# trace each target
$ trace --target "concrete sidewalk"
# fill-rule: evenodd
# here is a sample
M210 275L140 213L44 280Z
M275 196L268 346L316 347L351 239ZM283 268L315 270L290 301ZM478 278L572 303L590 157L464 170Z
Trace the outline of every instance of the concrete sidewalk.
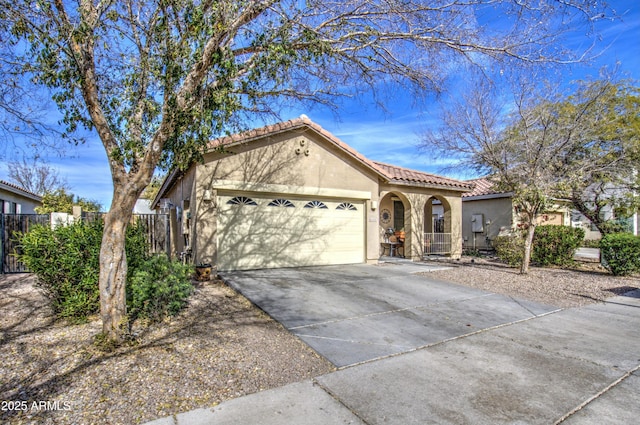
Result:
M152 425L301 424L545 424L636 424L640 413L640 290L622 296L611 298L607 302L549 313L434 344L414 351L356 365L307 381L231 400L210 409L201 409L154 421Z

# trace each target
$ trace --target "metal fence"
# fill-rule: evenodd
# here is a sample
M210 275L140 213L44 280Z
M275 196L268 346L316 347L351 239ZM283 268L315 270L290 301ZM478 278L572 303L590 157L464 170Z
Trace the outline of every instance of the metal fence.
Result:
M38 214L0 214L0 257L2 261L1 273L13 273L26 272L27 270L23 263L19 262L17 257L20 253L20 247L17 239L20 233L27 233L31 227L35 225L49 224L51 217L47 214L42 215Z
M168 214L133 214L130 224L136 224L142 227L147 238L148 252L152 254L156 254L165 253L170 256L170 226ZM92 222L102 218L107 213L97 212L82 212L82 220L86 222Z
M143 227L146 235L149 252L155 254L166 253L169 257L170 253L170 231L169 214L134 214L133 220L137 222L137 224Z
M452 247L451 241L452 237L451 233L424 233L424 255L445 254L450 254Z
M0 258L2 262L1 273L13 273L28 272L27 268L17 259L21 252L17 238L20 233L27 233L33 225L51 225L51 214L40 215L36 214L0 214ZM148 252L155 254L165 253L170 256L170 235L169 218L167 214L133 214L132 223L136 223L143 228L147 239ZM102 218L103 213L83 213L82 221L93 221Z

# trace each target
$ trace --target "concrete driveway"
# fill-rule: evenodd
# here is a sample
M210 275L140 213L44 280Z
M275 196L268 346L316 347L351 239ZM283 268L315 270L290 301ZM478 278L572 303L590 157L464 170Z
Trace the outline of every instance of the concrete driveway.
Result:
M406 352L491 328L547 314L556 308L448 283L416 275L420 271L429 271L429 265L403 264L355 265L263 270L225 273L222 277L232 286L339 368Z
M335 372L306 381L226 401L212 408L200 409L156 420L152 425L271 425L294 424L317 425L403 425L550 424L593 425L638 423L640 410L640 289L609 299L605 302L552 312L552 308L441 282L411 274L425 268L412 264L385 266L346 266L224 274L238 289L338 366L345 366Z

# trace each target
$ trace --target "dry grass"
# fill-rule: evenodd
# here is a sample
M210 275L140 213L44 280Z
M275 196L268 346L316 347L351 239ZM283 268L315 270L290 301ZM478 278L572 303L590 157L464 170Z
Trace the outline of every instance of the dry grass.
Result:
M100 351L94 343L94 336L100 332L100 324L97 320L81 325L70 325L54 321L45 298L34 285L34 278L28 275L0 275L0 360L2 367L0 374L0 396L4 409L0 411L0 423L69 424L134 424L197 408L214 406L224 400L310 378L333 370L332 365L237 293L219 282L209 282L199 287L187 310L172 320L149 329L137 336L136 343L111 352ZM26 405L10 406L9 401L27 401ZM51 403L45 408L38 408L41 401Z

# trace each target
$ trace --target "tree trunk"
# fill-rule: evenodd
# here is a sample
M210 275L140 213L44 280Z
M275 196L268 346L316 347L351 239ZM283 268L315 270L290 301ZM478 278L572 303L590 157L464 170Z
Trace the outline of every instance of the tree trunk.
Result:
M116 194L114 190L114 197L111 208L104 218L104 229L100 253L100 271L99 278L100 300L100 312L103 325L103 333L109 340L118 344L122 342L127 329L126 290L127 264L125 245L126 230L133 214L133 207L135 203L135 196L131 195Z
M529 265L530 261L534 235L536 226L535 222L535 218L529 220L530 222L528 228L524 246L524 253L520 271L521 274L527 274L529 270Z

